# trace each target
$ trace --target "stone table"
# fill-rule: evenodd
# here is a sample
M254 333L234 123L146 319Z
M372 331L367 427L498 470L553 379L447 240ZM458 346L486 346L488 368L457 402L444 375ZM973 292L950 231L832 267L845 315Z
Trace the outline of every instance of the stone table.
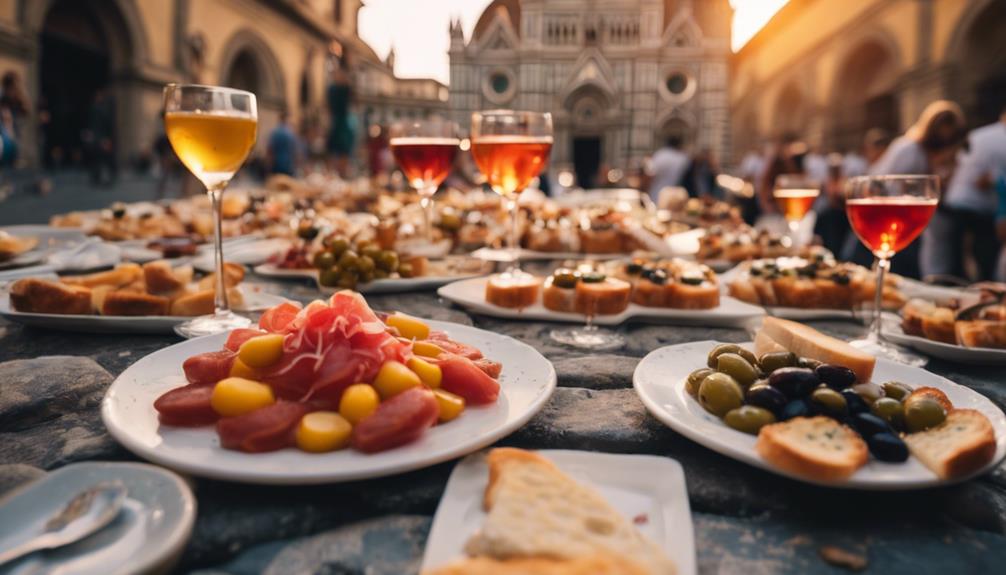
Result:
M686 473L700 573L792 574L848 572L821 559L826 549L837 549L867 560L870 573L1001 573L1006 561L1006 465L979 479L955 486L907 493L858 492L815 487L768 473L715 453L671 431L648 414L630 386L637 360L658 346L705 339L735 342L749 339L744 330L628 324L618 329L629 342L623 350L591 355L550 342L548 334L555 325L539 322L511 322L467 313L441 301L432 292L368 297L374 308L466 324L515 337L534 346L555 364L559 387L545 409L520 430L501 441L501 445L663 455L679 460ZM199 513L192 537L177 567L178 572L249 574L314 573L393 575L416 573L432 517L454 464L450 462L398 476L336 485L305 487L253 486L193 478ZM172 336L94 335L34 329L0 322L0 493L68 463L85 460L134 460L108 436L100 420L99 403L112 378L143 356L180 340ZM960 366L933 360L928 369L973 388L1006 409L1006 383L1000 369ZM861 335L863 327L849 322L812 322L818 329L848 339ZM269 288L303 302L315 296L307 286L271 283Z

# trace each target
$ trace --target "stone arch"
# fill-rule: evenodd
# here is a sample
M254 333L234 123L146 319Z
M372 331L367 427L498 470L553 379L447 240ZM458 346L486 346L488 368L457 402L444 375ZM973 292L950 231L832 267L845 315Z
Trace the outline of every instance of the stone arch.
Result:
M86 9L95 15L104 32L114 70L118 71L137 68L148 59L149 50L146 31L135 0L97 0L87 3ZM76 0L18 0L18 19L23 29L33 36L42 33L47 15L55 5Z
M698 122L696 118L688 112L680 108L669 108L658 116L655 126L656 147L662 146L665 140L672 136L678 137L681 141L683 148L687 148L696 142Z
M286 96L285 81L282 68L269 45L254 31L246 28L235 32L226 43L220 57L219 74L219 82L223 85L227 84L235 70L240 70L244 74L254 74L255 92L259 103L275 108L283 108L286 104Z
M975 127L995 121L1006 106L1006 36L1002 32L1006 24L1006 3L993 0L972 0L958 22L946 49L945 60L954 64L954 73L948 86L949 96L961 104L971 126Z
M850 149L858 146L867 129L880 128L894 134L900 130L899 102L896 93L896 86L901 72L901 59L899 47L887 34L875 29L859 37L858 41L851 42L840 58L832 84L828 132L832 143L840 149Z

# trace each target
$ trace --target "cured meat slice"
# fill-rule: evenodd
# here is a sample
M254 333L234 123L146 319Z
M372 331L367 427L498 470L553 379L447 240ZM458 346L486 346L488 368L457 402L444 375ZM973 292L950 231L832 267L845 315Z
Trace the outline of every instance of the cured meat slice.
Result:
M473 361L474 364L481 370L494 379L498 379L499 376L502 370L502 363L494 361L487 358L482 358Z
M242 415L220 419L216 427L223 447L251 453L274 451L293 445L293 430L303 416L312 409L307 404L281 401Z
M495 402L498 396L500 387L499 383L479 367L471 360L462 356L444 353L434 360L440 366L442 373L441 387L447 391L463 397L468 404L479 405Z
M259 327L266 332L277 333L283 331L287 326L297 315L301 309L301 305L290 302L284 302L264 312L260 318L259 323Z
M160 422L165 425L189 427L194 427L212 424L219 419L219 415L212 409L211 400L214 386L199 384L191 384L173 389L161 395L153 404L158 413Z
M232 365L236 356L234 352L229 350L222 350L218 351L202 353L188 358L183 364L183 371L187 380L192 384L205 385L212 385L229 376Z
M240 349L241 345L250 339L269 333L269 332L257 329L247 328L239 328L231 331L224 345L224 348L231 351L236 352Z
M435 344L446 352L465 357L471 360L476 360L483 357L482 352L475 347L460 343L450 339L445 332L432 331L427 340Z
M433 393L427 388L419 386L400 393L380 404L376 411L359 422L353 429L351 443L354 448L366 453L374 453L383 451L409 443L419 438L427 429L435 424L439 415L439 406Z

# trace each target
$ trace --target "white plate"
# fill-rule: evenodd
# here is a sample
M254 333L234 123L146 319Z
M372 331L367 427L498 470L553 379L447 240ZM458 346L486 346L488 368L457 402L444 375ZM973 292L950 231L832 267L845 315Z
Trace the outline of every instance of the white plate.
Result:
M136 333L140 334L173 333L175 326L192 318L183 316L115 316L31 313L16 311L11 306L7 289L0 289L0 317L28 326L69 331L75 331L95 333ZM234 309L239 312L251 312L264 310L288 300L280 296L266 292L259 286L252 284L244 284L239 286L245 301L241 307Z
M519 248L517 257L518 261L539 261L572 259L579 260L603 260L624 258L632 254L625 253L595 254L576 252L543 252ZM508 262L512 260L509 250L484 247L471 252L471 256L476 258L494 262Z
M599 315L594 318L594 324L611 326L618 325L630 319L646 319L668 324L741 327L750 319L764 315L764 310L760 307L744 303L728 296L721 296L719 306L713 309L694 310L648 307L630 303L626 310L618 314ZM533 305L520 310L499 307L485 301L485 288L489 278L481 277L451 283L440 288L437 293L444 298L477 313L501 318L584 323L584 315L576 313L566 313L553 311L544 307L540 300Z
M14 225L0 227L0 231L6 232L17 237L32 237L38 240L38 244L32 249L0 264L0 269L7 269L39 264L45 261L46 257L53 251L68 248L85 241L87 237L82 230L75 228L62 228L43 225Z
M491 273L494 266L487 261L480 270L474 272L451 275L431 275L413 278L395 278L381 279L358 285L356 291L363 294L377 294L400 293L435 289L460 279L476 278ZM336 293L340 288L320 285L319 276L316 269L283 269L271 263L265 263L254 268L255 273L267 277L288 279L293 278L301 278L314 281L322 293L329 294ZM431 267L438 262L428 262Z
M366 454L348 449L333 453L311 454L291 448L264 454L249 454L221 448L213 426L192 429L161 427L153 403L164 392L186 384L181 365L191 355L222 349L227 333L189 340L158 351L139 360L119 376L108 390L102 405L102 418L111 435L133 453L148 460L186 473L220 479L262 484L304 484L339 482L391 475L428 466L461 456L482 448L518 429L543 407L556 385L556 375L552 365L533 348L514 339L474 328L445 322L429 321L431 328L445 331L455 340L478 347L488 357L503 364L500 397L494 405L469 408L456 420L433 428L414 443L377 454Z
M0 549L6 549L20 542L65 505L73 495L97 483L114 480L121 481L128 492L119 515L108 526L88 538L57 550L34 554L4 567L3 572L12 575L27 575L37 573L72 573L76 575L108 575L122 573L165 572L183 549L190 535L196 513L196 502L187 484L175 474L155 466L138 463L83 462L65 466L19 489L0 501L0 516L12 520L0 523Z
M265 263L274 255L286 253L292 245L291 240L278 238L270 239L253 239L242 241L225 242L223 249L225 262L254 266ZM192 260L192 265L198 270L205 272L210 272L214 270L214 257L212 248L204 249L201 245L198 254Z
M537 452L549 459L567 474L601 493L614 508L627 518L646 516L647 522L636 526L642 533L662 547L675 564L679 575L693 575L696 571L695 549L689 503L683 470L676 460L657 456L612 454L565 450L545 450ZM482 452L464 458L453 470L435 515L425 550L421 572L442 566L462 558L464 544L482 525L486 516L482 506L483 496L488 480L488 469Z
M982 348L974 348L934 341L923 337L904 334L900 324L900 318L888 315L884 317L883 338L897 344L913 348L930 356L954 362L966 364L993 365L1006 365L1006 349Z
M719 419L705 411L696 400L686 392L684 382L690 372L706 365L707 353L720 342L703 341L662 347L648 354L638 365L634 373L635 390L650 413L677 432L717 452L760 468L806 482L837 487L872 490L898 490L917 489L962 481L992 469L1006 456L1006 417L1001 410L981 394L925 370L878 358L873 376L874 381L899 380L914 388L930 386L944 391L955 407L980 410L990 420L995 432L997 447L994 458L975 474L952 481L941 480L912 456L905 463L884 463L872 458L848 480L840 483L826 483L791 474L771 465L760 457L755 450L756 437L729 428Z

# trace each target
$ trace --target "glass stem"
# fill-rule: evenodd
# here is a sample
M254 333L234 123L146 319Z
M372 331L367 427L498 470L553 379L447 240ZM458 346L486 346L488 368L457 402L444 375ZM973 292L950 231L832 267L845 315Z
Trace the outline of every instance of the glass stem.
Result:
M510 268L512 272L519 271L519 240L518 236L519 220L518 196L516 193L508 198L508 207L510 214L510 228L508 242L508 247L512 262Z
M433 195L437 189L435 188L428 188L423 190L420 197L420 203L422 208L424 220L424 232L426 239L429 243L433 243L434 239L433 234L434 207Z
M216 276L215 287L214 307L217 315L229 313L229 304L226 289L226 280L224 270L224 261L222 241L222 212L221 207L222 197L226 184L221 184L207 190L211 200L214 225L214 267Z
M881 330L882 316L883 291L885 275L890 266L890 260L882 257L878 257L877 262L877 269L876 273L877 281L875 297L875 302L873 329L873 336L879 343L882 334Z

